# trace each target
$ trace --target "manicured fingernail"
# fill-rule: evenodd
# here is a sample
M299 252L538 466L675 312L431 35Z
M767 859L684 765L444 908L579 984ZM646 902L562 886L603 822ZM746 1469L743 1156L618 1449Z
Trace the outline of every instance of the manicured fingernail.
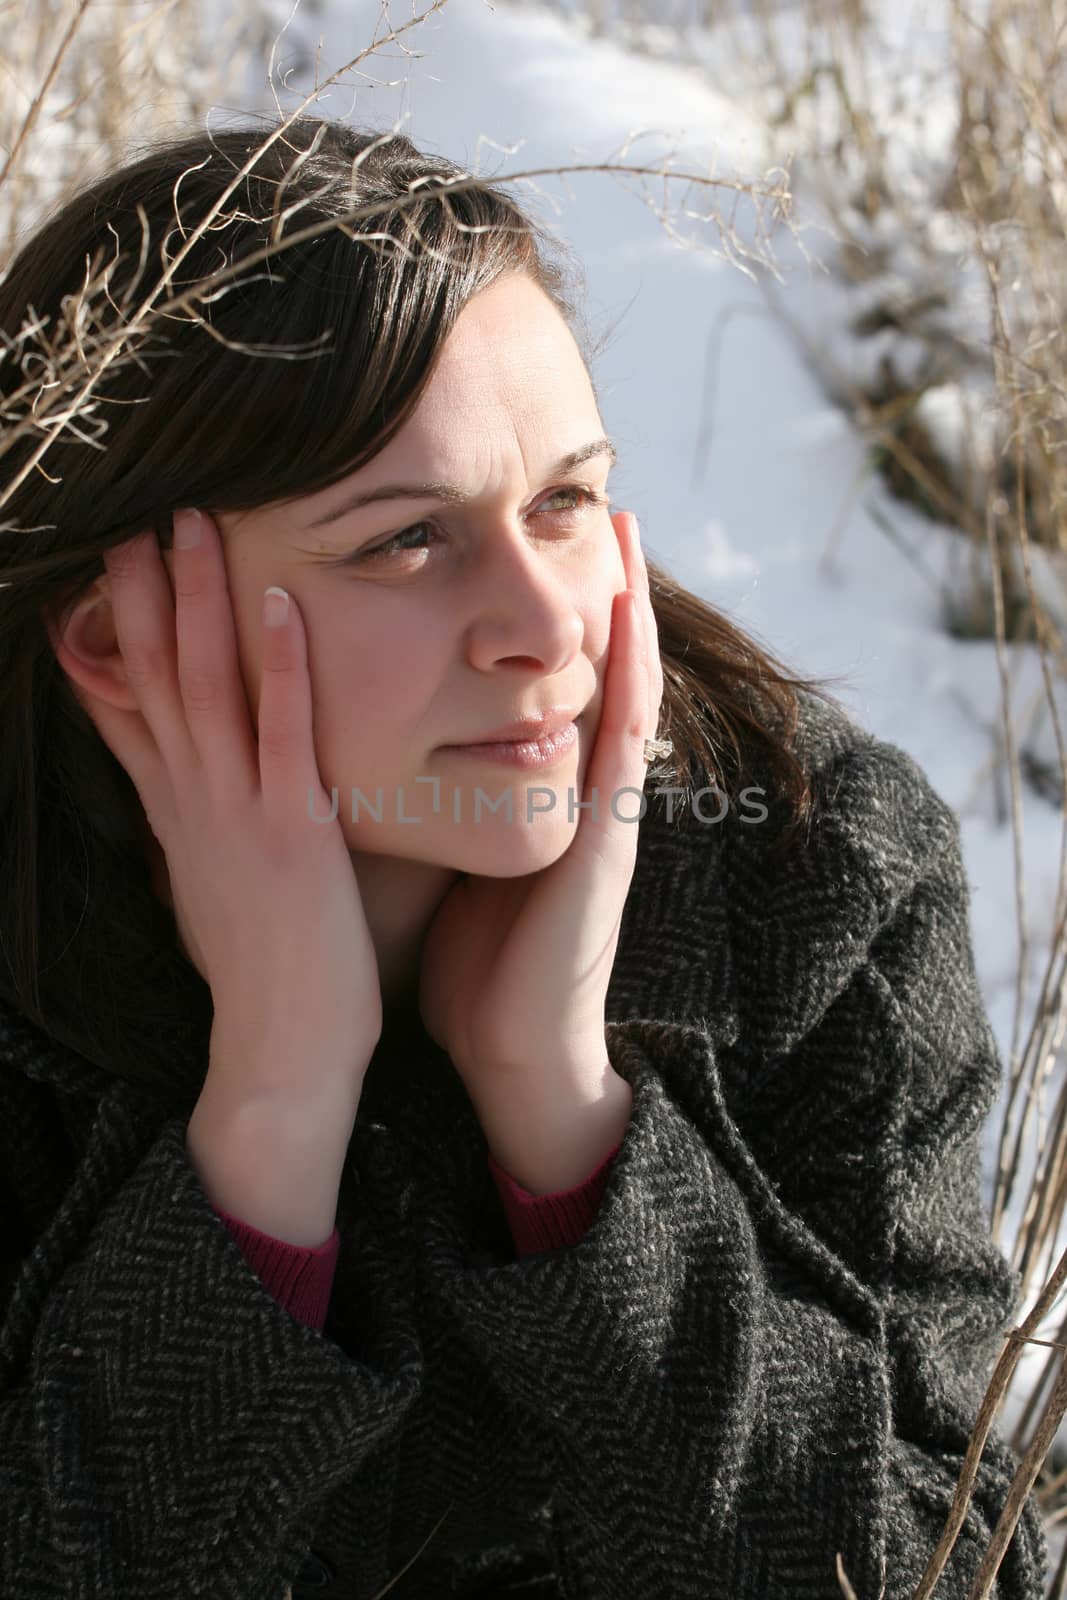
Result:
M272 586L265 589L264 600L264 620L267 627L279 627L286 621L289 607L289 595L283 588Z
M197 546L201 540L201 514L197 508L184 508L175 513L174 542L175 548L186 549Z

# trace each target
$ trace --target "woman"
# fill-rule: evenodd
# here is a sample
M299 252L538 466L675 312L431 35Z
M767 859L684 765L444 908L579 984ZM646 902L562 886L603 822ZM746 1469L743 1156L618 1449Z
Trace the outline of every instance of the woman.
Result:
M957 821L917 767L643 558L635 518L608 508L609 445L589 373L592 351L555 248L510 196L395 137L307 119L266 141L252 128L159 145L66 204L26 242L0 290L9 418L31 345L76 327L83 346L135 315L169 270L153 339L114 352L77 432L19 437L7 454L0 686L3 700L3 1177L6 1207L1 1460L4 1594L114 1597L512 1594L619 1600L643 1597L909 1595L939 1539L988 1374L1012 1315L1018 1283L990 1238L979 1195L979 1133L997 1092L999 1062L975 979ZM998 1517L1015 1461L995 1435L937 1592L964 1596ZM1047 1557L1031 1500L997 1577L998 1600L1039 1596Z

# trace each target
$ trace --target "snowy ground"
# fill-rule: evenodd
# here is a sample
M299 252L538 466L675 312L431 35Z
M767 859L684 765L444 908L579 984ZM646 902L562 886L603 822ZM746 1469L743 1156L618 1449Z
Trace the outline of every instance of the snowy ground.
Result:
M942 630L935 588L900 543L937 575L958 548L958 536L935 528L888 495L866 469L863 443L842 411L833 406L761 288L711 252L720 244L714 223L684 222L690 249L672 241L640 194L640 180L593 175L538 179L545 214L576 249L586 273L594 324L618 321L594 374L606 426L621 448L613 501L638 513L646 550L688 586L715 601L802 673L848 675L837 691L866 727L910 751L961 818L979 975L1005 1062L1010 1051L1017 947L1010 823L996 822L988 772L999 691L993 644L955 640ZM395 125L418 143L492 175L557 164L616 160L626 137L643 130L625 159L653 164L671 150L677 169L758 177L772 156L746 96L714 94L696 67L634 56L549 14L468 0L450 0L444 10L404 38L368 62L353 86L331 89L314 110L380 129ZM302 11L279 47L280 70L301 60L301 42L321 36L323 73L353 55L375 34L379 7L364 0L325 0L319 12ZM1029 792L1024 797L1027 896L1032 940L1040 954L1049 941L1061 815ZM840 339L840 291L813 277L784 232L774 246L785 281L775 292L783 307L820 341ZM1040 686L1035 660L1024 660L1015 691L1019 705ZM262 72L243 100L245 108L272 106ZM311 74L297 67L290 86L306 93ZM689 204L708 211L709 192L690 190ZM411 6L392 5L394 27L412 15ZM685 188L675 183L668 204L675 215ZM806 249L819 258L820 234L807 232ZM989 1195L993 1120L985 1160ZM834 529L832 560L822 559Z

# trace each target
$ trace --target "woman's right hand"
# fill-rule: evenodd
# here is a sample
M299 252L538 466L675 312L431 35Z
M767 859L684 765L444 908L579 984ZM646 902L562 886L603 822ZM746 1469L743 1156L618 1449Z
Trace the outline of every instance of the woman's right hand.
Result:
M257 742L241 675L220 533L208 513L175 512L174 594L154 532L143 533L105 554L117 640L139 711L120 709L77 686L75 691L101 736L132 779L167 863L177 929L187 953L211 988L215 1014L210 1072L238 1102L327 1090L320 1076L351 1073L351 1081L333 1086L350 1092L353 1116L364 1073L382 1029L382 998L376 957L347 843L320 779L314 748L306 632L294 599L281 626L264 626ZM183 549L180 538L200 517L201 543Z

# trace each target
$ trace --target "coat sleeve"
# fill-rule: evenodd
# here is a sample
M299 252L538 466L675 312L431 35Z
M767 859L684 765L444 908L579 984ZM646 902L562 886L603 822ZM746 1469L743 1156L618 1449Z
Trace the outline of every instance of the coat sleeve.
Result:
M209 1595L215 1600L280 1600L301 1565L319 1504L399 1423L421 1387L422 1363L411 1320L399 1303L382 1308L390 1332L365 1365L290 1314L268 1293L208 1199L185 1152L186 1118L147 1121L125 1083L107 1090L69 1189L29 1251L6 1268L0 1340L0 1593L28 1600L180 1600ZM9 1172L0 1173L4 1247L26 1230ZM3 1103L22 1119L11 1137L36 1138L30 1101L7 1084ZM366 1256L360 1265L384 1284L390 1276Z
M975 979L958 830L952 813L943 841L854 951L835 993L785 1055L765 1063L741 1117L732 1115L724 1086L737 1072L702 1024L637 1019L608 1024L609 1058L634 1089L633 1111L595 1219L581 1242L501 1265L438 1262L436 1289L499 1386L516 1397L555 1472L555 1556L569 1596L613 1600L729 1596L736 1600L841 1600L837 1556L859 1600L902 1600L911 1595L943 1530L974 1421L1004 1334L1012 1325L1018 1281L991 1239L980 1196L980 1135L998 1086L1000 1063ZM939 1600L963 1600L1009 1488L1016 1461L997 1432L988 1439L967 1519L936 1591ZM1048 1558L1036 1503L1029 1498L992 1592L997 1600L1040 1600ZM865 889L850 869L848 895L864 901Z

